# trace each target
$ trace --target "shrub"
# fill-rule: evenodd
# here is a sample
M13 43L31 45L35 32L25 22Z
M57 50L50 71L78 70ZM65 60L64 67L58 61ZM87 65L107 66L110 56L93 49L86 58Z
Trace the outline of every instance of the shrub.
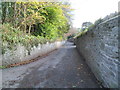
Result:
M97 20L96 20L94 24L96 25L100 24L103 20L100 18Z
M50 42L55 40L50 40L38 35L39 36L27 35L29 34L24 34L23 31L19 30L18 29L13 27L9 24L2 24L4 25L0 25L1 29L0 31L0 35L2 40L2 54L4 54L6 49L11 49L16 46L16 45L20 43L21 44L27 48L31 47L36 46L40 43L41 44L45 44L46 42Z

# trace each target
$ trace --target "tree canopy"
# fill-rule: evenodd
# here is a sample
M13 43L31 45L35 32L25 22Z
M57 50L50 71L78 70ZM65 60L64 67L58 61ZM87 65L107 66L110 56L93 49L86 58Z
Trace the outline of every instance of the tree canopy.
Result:
M18 28L26 33L31 34L36 36L39 35L48 38L52 39L50 38L62 37L64 33L66 33L69 29L68 19L65 15L65 11L67 13L63 8L70 9L70 6L59 2L39 2L33 1L31 2L3 2L1 3L2 7L2 24L5 23L9 23L13 25L13 27Z

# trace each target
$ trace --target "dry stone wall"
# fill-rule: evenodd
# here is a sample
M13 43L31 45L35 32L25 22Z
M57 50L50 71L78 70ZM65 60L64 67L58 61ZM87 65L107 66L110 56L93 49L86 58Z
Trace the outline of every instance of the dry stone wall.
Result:
M110 19L99 24L95 26L96 27L90 29L87 33L75 39L76 46L78 50L84 57L87 63L99 81L101 81L104 86L105 87L114 88L118 88L120 84L119 82L120 80L119 76L120 71L119 66L120 64L118 52L118 40L120 40L120 37L118 37L118 31L120 31L119 24L120 26L120 16L115 16L117 17L110 18ZM118 21L119 19L119 23Z

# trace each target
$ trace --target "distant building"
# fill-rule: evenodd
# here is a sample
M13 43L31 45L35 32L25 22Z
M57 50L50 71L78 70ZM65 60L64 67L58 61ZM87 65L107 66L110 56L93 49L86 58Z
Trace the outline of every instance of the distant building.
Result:
M82 28L80 29L84 30L90 26L91 25L93 24L90 22L85 22L82 24Z

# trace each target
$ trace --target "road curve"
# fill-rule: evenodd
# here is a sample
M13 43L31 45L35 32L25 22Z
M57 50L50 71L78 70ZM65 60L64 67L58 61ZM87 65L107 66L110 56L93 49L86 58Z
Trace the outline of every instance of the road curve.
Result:
M72 43L68 42L66 44L57 50L51 53L46 57L41 59L42 58L37 59L39 60L26 65L16 67L5 69L2 70L2 80L3 88L98 88L100 87L96 79L91 71L85 62L85 60L79 54L75 47Z

